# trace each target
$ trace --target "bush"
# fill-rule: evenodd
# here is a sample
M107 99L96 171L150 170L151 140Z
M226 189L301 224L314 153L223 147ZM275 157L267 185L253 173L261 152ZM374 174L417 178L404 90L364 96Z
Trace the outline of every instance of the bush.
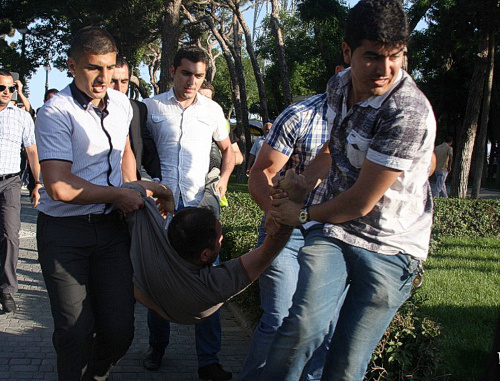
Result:
M433 230L434 234L452 236L456 237L463 236L480 237L489 238L500 237L500 200L468 199L452 199L438 198L434 200L434 221Z
M374 351L365 379L377 381L382 380L430 380L440 378L436 375L439 373L438 366L440 358L440 351L434 339L440 334L440 327L432 320L422 315L419 310L426 297L414 291L410 297L398 311Z

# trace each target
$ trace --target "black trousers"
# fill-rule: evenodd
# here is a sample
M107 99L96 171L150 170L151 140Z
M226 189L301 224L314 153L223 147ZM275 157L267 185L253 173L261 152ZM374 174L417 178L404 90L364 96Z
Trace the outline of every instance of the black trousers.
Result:
M132 276L132 268L129 255L130 238L125 224L117 212L103 218L89 219L83 216L75 217L52 217L39 212L37 228L37 239L40 264L49 295L54 323L53 343L57 354L57 366L59 380L94 379L94 376L106 376L112 367L127 351L132 341L134 333L134 302Z

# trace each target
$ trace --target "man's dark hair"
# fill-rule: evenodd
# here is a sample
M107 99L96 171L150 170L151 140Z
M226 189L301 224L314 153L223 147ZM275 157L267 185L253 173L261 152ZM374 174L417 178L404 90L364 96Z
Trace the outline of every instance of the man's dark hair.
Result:
M91 53L100 55L117 52L116 44L111 34L104 29L99 27L89 26L81 29L75 34L69 51L69 57L73 58L76 62L84 53Z
M407 45L409 34L409 27L406 15L400 0L360 0L349 12L346 23L344 40L349 46L352 52L361 45L363 40L367 40L379 43L385 47L390 48Z
M212 93L212 97L216 96L215 95L215 89L213 85L209 82L210 81L204 80L200 88L201 89L207 89L211 90Z
M216 225L216 218L211 209L199 207L188 207L176 213L168 227L168 238L175 251L184 259L192 263L198 263L202 251L207 248L212 250L215 249L217 236Z
M188 47L186 48L182 48L177 51L174 57L174 61L173 65L175 70L181 64L181 60L185 58L194 63L201 62L205 63L207 70L209 65L209 61L207 53L203 49L196 47Z
M448 143L453 143L453 137L449 135L447 136L446 137L445 142Z
M11 75L10 71L6 70L7 69L0 68L0 75L3 76L8 76L12 77L12 73Z
M116 61L116 65L114 66L118 68L127 67L128 71L128 76L130 80L131 74L131 69L129 64L127 60L124 58L117 56Z
M52 89L49 89L45 92L44 97L44 102L46 102L51 94L55 94L59 92L59 90L55 88L50 88Z

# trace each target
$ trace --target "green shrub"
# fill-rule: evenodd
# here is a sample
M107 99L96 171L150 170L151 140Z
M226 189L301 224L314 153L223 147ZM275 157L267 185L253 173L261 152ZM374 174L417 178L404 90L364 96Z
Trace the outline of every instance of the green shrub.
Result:
M500 237L500 200L468 199L452 199L438 198L434 200L434 216L433 233L440 235L444 235L457 237L459 236L482 237L486 238Z
M440 362L440 351L434 339L440 334L440 328L436 322L422 315L420 308L426 297L413 291L411 296L398 311L374 351L365 379L377 381L382 380L428 380L437 379L440 372L438 366Z

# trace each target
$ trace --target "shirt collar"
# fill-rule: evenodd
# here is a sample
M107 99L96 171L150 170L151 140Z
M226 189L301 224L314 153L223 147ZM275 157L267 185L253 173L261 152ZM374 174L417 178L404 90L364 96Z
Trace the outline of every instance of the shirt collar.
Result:
M171 100L177 103L179 103L179 102L175 94L174 89L172 86L169 91L166 94L167 100ZM197 94L195 99L190 106L190 107L198 103L203 103L203 98L207 98L199 95L201 94Z
M371 107L375 109L379 109L383 104L386 99L391 95L393 90L401 81L403 77L404 70L400 69L397 77L395 81L389 90L385 93L381 95L378 95L372 96L359 104L360 106L365 107Z
M95 107L91 102L92 99L87 95L76 87L75 82L74 80L70 85L70 89L73 97L80 105L83 109L87 110L89 106L89 105ZM109 96L107 92L106 93L104 100L105 108L106 110L109 100Z

